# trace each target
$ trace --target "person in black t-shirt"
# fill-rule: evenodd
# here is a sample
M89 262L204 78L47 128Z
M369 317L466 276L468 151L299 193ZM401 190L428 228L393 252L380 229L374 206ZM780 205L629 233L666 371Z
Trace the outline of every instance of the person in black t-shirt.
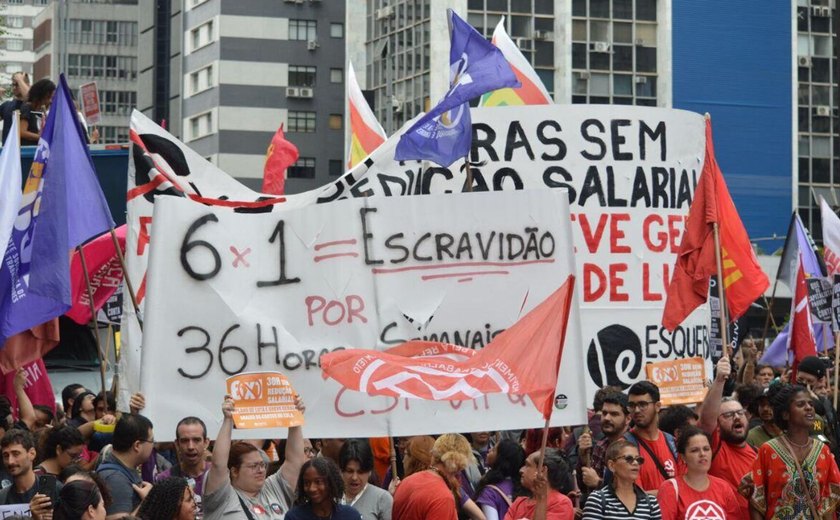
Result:
M13 99L3 102L0 106L0 116L3 122L2 138L0 144L5 143L7 137L12 125L14 112L20 109L27 98L29 90L29 75L24 72L17 72L12 75L12 89Z
M54 93L56 89L56 85L49 79L42 79L31 86L28 96L28 101L21 106L20 111L20 137L22 146L34 146L38 144L44 121Z

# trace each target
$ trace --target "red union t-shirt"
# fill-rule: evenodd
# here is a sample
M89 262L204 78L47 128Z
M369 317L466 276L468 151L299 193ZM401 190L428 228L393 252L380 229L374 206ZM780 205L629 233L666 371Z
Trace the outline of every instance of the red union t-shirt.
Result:
M423 520L430 518L445 520L457 520L457 511L454 496L441 476L429 471L420 471L404 479L397 488L394 498L392 514L394 519L407 520Z
M546 520L574 520L575 512L574 506L571 500L566 496L559 492L554 490L550 490L547 499L547 505ZM532 518L536 507L536 502L532 499L525 497L519 497L513 503L505 515L504 520L527 520Z
M663 482L657 496L663 520L735 520L748 519L750 516L743 516L738 502L737 495L724 480L709 475L709 487L703 491L694 490L680 477Z
M738 487L743 477L750 472L757 457L757 452L748 443L741 447L721 441L720 430L718 427L713 433L711 446L713 453L717 452L712 461L709 475L723 480L730 485L738 500L744 518L749 518L749 505L747 499L738 493Z
M639 453L646 460L641 466L639 476L636 483L643 490L647 492L659 490L660 486L666 479L662 474L648 451L641 444L642 443L648 447L658 459L668 474L670 479L676 475L677 463L667 443L664 432L658 429L658 438L654 441L648 441L642 438L634 428L633 433L640 444Z

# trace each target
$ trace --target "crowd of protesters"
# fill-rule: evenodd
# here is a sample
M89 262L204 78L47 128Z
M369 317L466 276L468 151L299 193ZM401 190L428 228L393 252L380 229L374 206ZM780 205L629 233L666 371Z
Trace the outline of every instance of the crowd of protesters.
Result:
M232 441L234 401L227 397L220 407L224 418L220 431L209 433L201 417L183 417L177 425L174 443L156 443L153 422L142 414L145 403L142 394L132 396L130 413L117 414L113 396L94 393L76 384L63 389L58 414L43 406L33 406L24 389L25 371L19 371L15 379L16 410L0 399L0 451L3 463L0 473L0 505L26 504L35 519L132 519L359 520L469 519L474 520L671 519L834 519L840 495L840 472L835 461L840 425L829 395L826 362L814 356L801 360L794 375L756 364L756 349L748 344L742 348L737 363L726 356L718 361L704 401L697 406L663 406L658 386L643 380L624 390L611 386L598 390L587 426L548 429L546 448L542 450L543 430L454 433L393 439L306 439L302 427L291 427L285 440ZM304 402L297 400L297 408L305 413Z

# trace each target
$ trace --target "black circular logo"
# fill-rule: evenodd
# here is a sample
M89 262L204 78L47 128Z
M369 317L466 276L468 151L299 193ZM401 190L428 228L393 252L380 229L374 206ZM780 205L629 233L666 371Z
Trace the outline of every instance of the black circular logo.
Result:
M613 385L625 389L638 379L643 365L643 353L640 339L632 329L615 323L600 330L590 343L587 352L587 366L592 379L598 387Z

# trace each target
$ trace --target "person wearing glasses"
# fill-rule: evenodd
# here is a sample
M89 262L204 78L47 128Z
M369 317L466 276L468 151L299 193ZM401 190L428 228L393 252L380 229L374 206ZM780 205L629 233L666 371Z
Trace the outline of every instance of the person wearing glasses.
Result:
M151 457L154 444L153 425L149 419L139 414L123 414L117 422L113 433L112 448L103 456L103 462L97 467L97 472L104 482L112 497L112 502L106 509L108 518L120 518L135 511L152 487L152 483L144 482L136 469Z
M680 520L688 518L707 518L737 520L750 518L743 515L738 499L738 495L727 482L719 478L709 475L712 456L711 436L697 427L688 426L682 433L677 442L678 453L686 468L686 474L664 481L657 496L663 520Z
M50 429L46 432L40 452L40 463L35 469L36 475L52 475L57 476L66 468L72 464L78 464L82 456L85 446L85 442L82 434L75 426L65 425L57 428Z
M590 494L583 512L583 520L661 520L661 515L659 505L654 497L642 490L636 483L643 468L646 464L644 457L640 456L639 448L629 440L623 439L610 444L606 452L606 464L612 475L610 482L601 489Z
M225 518L253 520L282 520L293 504L299 475L305 461L303 433L300 426L290 428L285 448L285 459L278 472L266 478L267 464L258 448L247 442L231 442L233 423L232 415L235 405L230 395L223 400L222 411L224 418L213 449L212 464L205 483L203 500L204 520L219 520ZM303 413L304 408L300 400L296 399L297 408Z
M631 386L628 391L628 409L635 426L625 435L625 439L639 447L639 451L644 456L648 463L640 468L637 484L646 492L655 495L664 480L675 477L677 466L677 457L676 446L673 436L659 429L659 414L661 407L659 388L653 383L649 381L639 381Z
M743 477L751 471L757 452L747 441L749 430L746 410L737 400L722 397L724 386L732 371L729 358L725 356L718 361L715 379L703 402L699 424L700 428L711 436L711 464L709 475L719 478L727 482L736 494ZM737 494L743 518L749 518L749 506L746 498Z

